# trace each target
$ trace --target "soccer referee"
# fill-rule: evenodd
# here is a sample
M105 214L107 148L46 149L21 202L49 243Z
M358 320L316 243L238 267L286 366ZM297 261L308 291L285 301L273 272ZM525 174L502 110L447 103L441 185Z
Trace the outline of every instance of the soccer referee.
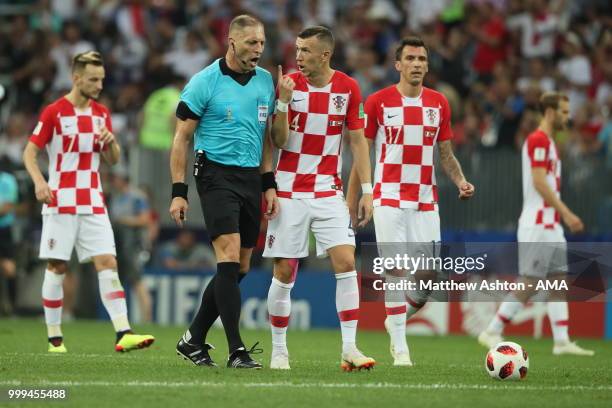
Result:
M233 19L230 25L226 55L193 76L182 92L176 114L178 119L171 153L172 199L170 214L179 226L183 226L188 208L185 178L186 156L191 139L195 133L194 149L195 153L194 175L208 232L212 241L217 261L217 273L204 291L200 307L191 325L177 344L177 353L199 366L216 366L208 352L213 347L205 342L206 334L219 315L226 333L229 349L228 368L262 368L261 364L250 357L256 346L247 351L239 334L241 303L239 282L249 269L251 255L259 234L261 193L264 192L267 205L266 218L273 219L279 211L272 165L272 152L269 135L268 118L274 106L274 86L270 72L257 66L264 48L265 36L263 24L252 16L242 15Z

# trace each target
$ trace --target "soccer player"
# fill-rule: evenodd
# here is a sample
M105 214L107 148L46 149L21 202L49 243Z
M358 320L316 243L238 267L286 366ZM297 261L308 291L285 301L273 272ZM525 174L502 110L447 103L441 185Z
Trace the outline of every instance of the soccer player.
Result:
M25 166L34 183L37 200L43 203L43 224L40 247L40 258L48 260L42 290L42 297L49 344L48 352L66 353L61 327L63 296L63 281L74 247L81 263L92 260L98 275L100 296L116 332L115 351L128 351L148 347L154 342L153 335L134 335L129 324L124 290L118 277L114 237L104 200L98 171L101 157L112 166L120 160L120 147L112 131L111 114L105 106L95 102L103 88L105 73L102 58L98 52L91 51L75 55L72 62L72 73L73 87L69 93L46 107L41 114L40 119L24 151L23 158ZM49 158L49 181L45 180L37 163L37 156L42 148L46 148Z
M317 26L302 30L296 41L298 72L284 76L279 66L279 90L272 130L273 142L280 150L276 173L279 200L282 210L278 218L269 223L263 257L274 257L274 271L267 302L271 325L273 346L271 364L272 369L290 369L286 333L291 307L290 295L297 258L308 257L308 231L314 232L318 256L329 255L336 278L336 305L340 322L342 339L341 367L345 370L371 368L376 361L363 355L356 346L356 335L359 307L359 294L354 252L355 240L349 212L342 192L341 167L342 132L346 126L354 159L353 165L363 182L364 195L360 205L362 219L359 226L364 225L370 220L372 211L372 190L369 159L363 132L363 117L360 92L357 82L345 74L329 67L334 48L334 37L328 28Z
M265 37L263 24L252 16L242 15L233 19L229 26L228 47L225 57L217 60L194 76L182 91L176 114L178 119L171 153L172 199L170 214L179 226L183 225L188 208L185 175L186 156L189 144L195 135L194 149L196 153L194 174L206 225L217 258L217 272L203 293L201 304L189 328L178 342L176 352L196 365L216 367L208 351L213 347L205 342L208 331L219 315L227 337L229 352L227 366L234 368L258 369L263 366L249 356L256 348L246 349L240 336L239 327L241 304L239 282L249 270L251 254L257 242L260 226L261 192L265 193L268 220L275 217L279 210L272 167L272 149L269 137L268 115L274 107L274 87L271 73L257 66L264 49Z
M474 193L474 187L465 179L461 167L452 151L451 111L446 96L422 85L428 69L428 52L422 40L417 37L410 37L403 40L397 48L395 67L400 74L399 83L380 90L368 97L365 106L366 121L365 134L370 148L375 142L376 156L374 198L374 220L377 243L429 243L428 248L441 240L437 185L433 165L434 145L438 145L441 165L458 189L460 199L469 199ZM406 320L424 306L430 293L424 290L417 290L404 295L385 293L386 318L385 325L390 336L391 352L395 366L412 366L406 338ZM347 200L351 206L356 202L357 190L356 179L352 175ZM398 281L406 271L387 271L386 282ZM435 279L436 271L416 271L416 279ZM395 256L394 249L381 244L378 249L382 256Z
M583 222L567 206L560 198L561 176L561 163L554 139L556 133L565 129L569 119L569 98L564 94L557 92L548 92L541 95L540 104L543 116L538 128L528 136L523 145L522 153L523 206L519 221L517 236L519 245L519 271L520 279L527 289L510 293L501 305L486 330L481 333L478 338L479 343L490 348L503 341L502 334L504 328L522 308L524 304L536 293L536 284L539 279L547 279L560 282L567 279L567 244L560 221L563 221L573 234L584 230ZM553 355L569 355L593 356L594 352L580 347L569 339L568 329L569 319L568 307L565 290L551 290L548 295L547 312L551 324L554 342Z

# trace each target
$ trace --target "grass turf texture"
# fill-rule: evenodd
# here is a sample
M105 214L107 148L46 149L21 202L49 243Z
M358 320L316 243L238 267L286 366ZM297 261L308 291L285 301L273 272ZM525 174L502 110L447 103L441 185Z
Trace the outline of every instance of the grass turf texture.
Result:
M289 372L272 370L242 371L222 367L215 369L196 367L175 355L175 345L184 327L137 326L137 332L156 335L156 341L150 349L121 354L113 350L114 334L110 323L81 321L63 324L67 355L47 354L46 331L42 320L0 320L0 406L36 406L50 401L7 402L7 389L12 388L68 388L68 399L52 406L106 407L111 405L135 407L207 406L216 408L230 406L250 407L341 406L432 406L537 406L574 407L607 406L612 399L612 341L582 340L580 344L597 352L595 357L556 357L551 354L552 344L550 339L511 338L525 347L531 360L527 379L520 382L501 382L490 379L484 368L485 349L478 345L475 339L464 336L432 337L410 337L409 342L415 366L410 368L393 367L386 333L361 331L358 335L358 345L364 353L375 358L379 364L371 371L345 373L340 371L340 332L334 330L290 331L288 335L292 368ZM243 338L249 347L254 341L261 341L265 353L254 356L268 366L271 348L269 331L244 331ZM207 340L218 347L211 353L214 360L222 366L227 358L225 336L221 330L212 330Z

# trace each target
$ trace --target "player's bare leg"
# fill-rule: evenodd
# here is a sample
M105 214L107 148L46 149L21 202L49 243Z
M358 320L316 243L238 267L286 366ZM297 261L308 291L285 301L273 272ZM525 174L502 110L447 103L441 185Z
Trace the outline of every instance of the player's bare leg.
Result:
M273 277L268 294L267 303L272 335L272 351L270 368L275 369L290 369L288 348L286 342L286 333L288 325L291 308L291 301L290 294L294 283L299 261L297 259L279 258L275 258L274 262Z
M49 344L48 351L54 353L65 353L67 350L63 342L63 336L61 328L62 311L64 295L63 288L63 281L68 269L68 265L66 261L62 260L53 260L49 259L47 264L42 289L42 299Z
M342 341L342 347L341 368L346 371L366 369L370 369L376 364L375 360L362 354L358 349L356 345L356 334L359 315L359 292L357 274L355 269L354 248L352 245L338 245L328 250L334 272L337 280L336 293L336 305L341 327Z
M130 326L127 313L127 305L125 299L125 293L118 276L116 258L110 254L93 256L94 266L98 274L100 296L103 304L110 317L116 333L116 341L115 350L119 352L125 352L149 347L154 341L154 337L150 335L138 335L133 333Z
M594 356L594 351L585 349L570 341L569 334L569 313L566 292L561 290L551 290L549 294L547 305L547 311L552 330L554 343L553 350L553 355L569 355L590 356ZM548 279L550 281L566 281L566 274L551 274Z

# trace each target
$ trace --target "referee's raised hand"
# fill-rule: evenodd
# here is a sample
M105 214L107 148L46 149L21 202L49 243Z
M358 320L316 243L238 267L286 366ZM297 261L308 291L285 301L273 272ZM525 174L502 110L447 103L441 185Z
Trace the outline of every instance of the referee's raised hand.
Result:
M186 220L186 216L188 208L188 202L182 197L174 197L172 200L171 205L169 210L171 217L179 227L183 227L184 223Z

